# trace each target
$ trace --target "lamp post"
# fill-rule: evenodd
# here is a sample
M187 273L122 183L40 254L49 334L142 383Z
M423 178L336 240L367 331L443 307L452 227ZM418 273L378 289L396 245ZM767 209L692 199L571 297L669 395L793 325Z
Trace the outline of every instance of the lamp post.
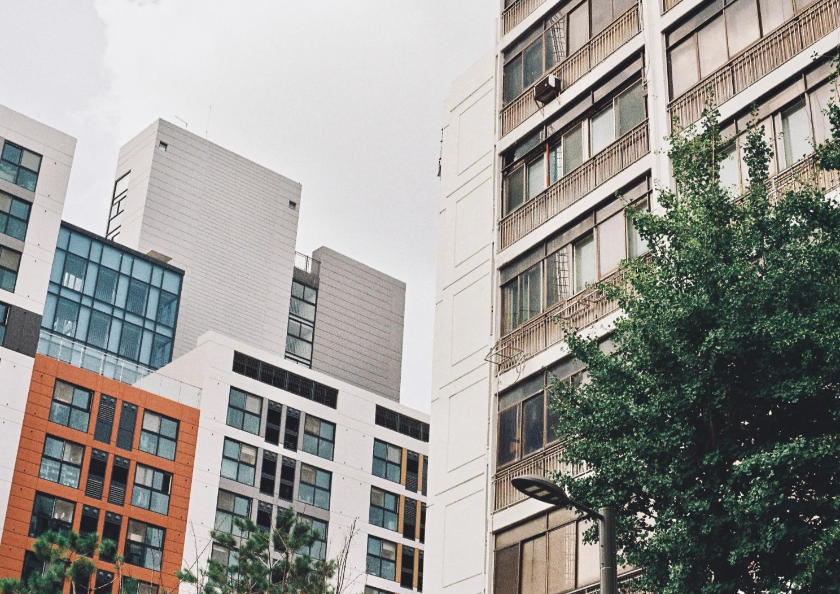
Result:
M600 594L617 594L617 577L614 510L610 507L601 507L597 512L588 506L573 501L559 486L544 478L536 475L526 475L510 479L513 486L528 497L561 508L573 507L598 520L599 524L600 572Z

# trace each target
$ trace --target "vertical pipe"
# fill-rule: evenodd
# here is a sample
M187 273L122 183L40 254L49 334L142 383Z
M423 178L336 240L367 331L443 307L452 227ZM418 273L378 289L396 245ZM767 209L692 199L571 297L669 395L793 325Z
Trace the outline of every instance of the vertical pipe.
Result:
M616 554L615 541L615 525L614 512L611 507L604 507L599 509L600 518L599 523L600 573L600 594L617 594L617 579Z

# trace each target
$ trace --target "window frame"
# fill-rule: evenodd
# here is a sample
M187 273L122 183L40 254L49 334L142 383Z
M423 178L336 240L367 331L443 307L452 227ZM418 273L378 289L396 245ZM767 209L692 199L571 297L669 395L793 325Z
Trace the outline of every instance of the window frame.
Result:
M336 424L307 413L304 420L304 428L301 446L301 450L311 454L331 461L334 459L336 428ZM322 435L324 426L331 427L332 435L331 439ZM310 423L318 423L318 433L310 432Z
M1 348L4 344L6 330L8 323L9 314L11 307L7 304L3 302L0 302L0 346Z
M401 485L403 465L402 463L403 453L402 455L403 448L375 438L374 439L372 473L373 475ZM399 464L390 460L387 453L393 450L399 450L400 456L400 460ZM398 470L396 479L390 478L389 470L395 466ZM377 445L383 446L385 450L384 457L377 455ZM383 474L377 474L377 459L382 464Z
M245 520L250 519L253 508L253 499L243 495L223 489L219 489L217 496L217 502L215 510L214 523L214 530L224 532L236 538L241 537L248 539L248 530L242 530L236 526L235 519ZM230 510L226 507L222 507L223 496L230 499L231 505ZM241 509L237 508L240 504L244 504L246 508L243 514ZM224 526L229 523L229 530Z
M125 539L124 554L124 563L156 571L160 571L164 552L166 532L165 528L157 526L135 519L129 518L127 524ZM160 531L160 542L158 547L154 542L149 542L149 529L157 531ZM142 525L142 540L136 540L132 538L132 534L137 534L137 532L132 530L132 526L135 526ZM134 547L142 553L143 563L135 563L132 556ZM152 552L153 566L145 565L147 555ZM153 557L157 551L157 559Z
M316 560L326 560L327 541L329 526L329 522L324 520L300 514L297 519L308 524L311 531L316 538L314 542L310 545L302 548L298 550L298 554L305 554ZM323 526L323 531L320 526L315 526L316 523ZM314 547L316 554L312 553Z
M25 241L32 210L32 203L5 192L0 191L0 198L5 197L9 199L9 211L0 210L0 233L21 241ZM9 233L10 220L22 225L23 234L20 236ZM15 206L23 204L26 210L26 214L23 218L14 212Z
M45 480L73 488L78 490L85 457L85 446L75 442L47 434L45 437L38 477ZM44 463L46 459L58 465L58 480L54 480L44 475ZM48 442L51 440L62 443L62 449L61 458L57 458L47 453ZM74 485L66 482L62 482L62 477L66 468L74 468L76 473ZM68 458L77 447L80 452L80 456L77 464Z
M17 266L16 270L0 263L0 289L5 290L9 292L14 293L22 261L22 253L4 245L0 245L0 261L1 263L4 252L10 252L17 260ZM11 283L7 283L6 278L12 278Z
M135 471L134 480L132 484L131 505L133 506L166 516L168 515L171 498L171 490L173 481L173 477L172 473L161 470L139 463L135 463ZM165 498L165 506L164 511L159 511L153 503L156 495L160 498ZM136 494L144 493L148 495L148 505L144 506L136 498ZM142 469L145 474L152 476L149 480L150 484L139 482L138 477ZM156 486L159 481L161 486ZM160 481L157 480L160 475Z
M2 148L0 148L0 172L2 172L4 163L7 163L13 167L17 168L14 180L8 179L0 173L0 178L31 192L35 192L40 175L40 169L43 164L43 155L34 152L15 143L5 140ZM22 165L26 152L38 158L38 170L32 170L29 166ZM20 155L17 164L6 158L6 146L10 146L20 151ZM20 182L20 176L21 170L34 176L34 183L31 188Z
M301 466L298 489L298 501L309 504L324 510L330 510L331 500L332 472L318 468L314 466L302 463ZM305 477L305 473L313 473L313 482L311 482ZM319 501L319 495L321 498L326 497L326 505L323 504L323 500ZM322 483L326 480L326 486Z
M35 495L33 502L30 524L28 535L31 538L36 538L48 531L54 531L60 533L67 533L72 532L76 509L76 502L72 501L50 494L38 491ZM66 507L70 507L70 516L69 520L62 520L56 516L57 507L59 503ZM50 500L50 511L48 515L39 513L39 501ZM36 524L43 524L37 527Z
M243 484L253 487L255 483L257 460L259 451L257 447L226 437L225 436L223 444L222 459L220 473L221 477ZM232 464L236 464L236 476L234 477L225 474L225 461L228 461L228 468ZM246 450L253 449L253 464L242 458L243 446ZM250 483L242 479L243 468L247 479L247 473L250 472ZM234 457L228 447L229 444L237 449L236 453L236 457Z
M87 433L90 426L90 421L94 391L70 383L60 379L56 379L54 385L53 393L50 408L49 421L83 433ZM58 397L60 389L64 387L68 388L71 392L69 401L60 400ZM76 404L76 396L80 393L87 397L87 403L85 408ZM73 425L74 414L85 418L84 428ZM59 417L66 410L67 422L63 422Z
M175 461L177 457L178 436L180 427L180 421L145 408L141 425L140 439L138 445L139 450L170 461ZM161 454L161 442L173 442L172 458ZM164 421L175 424L174 437L164 433L161 430L164 425ZM150 415L154 417L159 417L157 422L158 428L156 431L147 427L146 417ZM154 446L152 449L147 449L149 441L146 440L153 440Z
M261 435L261 423L263 407L263 398L235 387L231 385L229 393L229 398L226 419L227 425L257 436ZM255 430L247 429L248 423L245 423L249 418L253 424L254 418L256 422ZM236 393L237 397L242 396L243 405L234 404L234 393ZM258 404L258 411L249 410L249 403L256 401ZM241 422L237 423L232 419L232 415L241 415Z
M368 520L370 524L381 527L381 528L399 533L399 519L400 497L399 495L372 485L370 493L369 510L369 515ZM376 491L381 495L382 501L381 505L374 501ZM387 507L388 497L393 498L393 509ZM393 527L391 527L387 521L389 515L393 515ZM381 519L377 520L376 515L379 515Z
M368 540L366 552L366 574L392 581L396 581L396 565L398 553L399 552L397 543L384 539L370 535L368 535ZM393 548L393 558L387 557L382 555L383 545L387 545ZM392 571L385 573L382 570L384 564L392 566ZM372 562L380 568L374 572L371 571Z

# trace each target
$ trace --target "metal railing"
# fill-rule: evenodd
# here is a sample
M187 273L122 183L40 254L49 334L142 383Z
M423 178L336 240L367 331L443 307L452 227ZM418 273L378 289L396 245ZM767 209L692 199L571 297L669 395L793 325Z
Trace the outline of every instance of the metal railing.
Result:
M581 78L641 31L640 5L636 3L604 30L589 40L583 47L548 71L545 75L555 75L560 81L561 89L565 89ZM534 97L536 81L500 111L501 135L506 135L540 109Z
M142 364L126 360L120 357L77 342L70 338L42 329L39 334L38 353L69 364L127 384L133 384L154 372L156 370Z
M840 172L823 170L819 168L817 155L813 154L803 160L771 177L767 183L767 187L770 200L774 202L784 193L790 191L798 191L810 187L819 187L829 191L840 187Z
M320 268L320 261L319 261L308 255L299 252L295 252L294 267L305 272L318 276Z
M499 511L526 499L525 495L513 487L511 479L521 476L532 474L547 476L552 473L561 472L578 476L585 473L586 469L582 466L573 466L560 462L564 448L564 443L556 443L517 462L497 472L494 478L494 511Z
M518 0L502 12L502 25L503 35L508 33L547 0Z
M562 341L564 336L564 327L568 325L576 329L585 328L619 309L618 301L605 298L598 289L608 284L621 284L625 277L623 269L618 269L600 281L567 300L560 302L543 313L502 337L496 344L495 350L501 352L514 352L522 354L522 359L526 360ZM498 363L500 373L506 371L517 365L517 358L512 357L503 359Z
M518 209L509 214L499 221L499 250L505 249L524 236L574 204L597 187L634 163L649 152L648 120L647 119L573 171L560 179Z
M700 118L710 93L716 105L721 105L791 59L840 26L840 0L820 0L702 80L671 102L668 109L671 118L677 118L681 126L691 125Z

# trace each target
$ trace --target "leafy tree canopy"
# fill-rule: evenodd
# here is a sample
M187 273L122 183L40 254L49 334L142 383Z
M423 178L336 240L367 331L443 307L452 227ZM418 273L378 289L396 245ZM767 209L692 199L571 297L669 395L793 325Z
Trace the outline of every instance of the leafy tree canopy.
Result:
M745 158L751 179L746 194L738 201L721 185L722 141L716 110L708 108L695 134L677 133L669 141L677 191L658 190L662 214L636 213L635 222L651 251L648 258L626 262L626 283L602 291L619 301L624 313L611 337L615 350L607 356L594 342L568 331L570 351L587 365L589 381L577 387L558 383L553 387L560 434L569 438L564 461L588 464L591 472L580 478L559 475L557 479L579 502L616 507L618 544L626 562L644 570L639 586L652 594L709 594L810 592L828 594L840 591L840 207L825 195L824 182L840 168L840 110L835 103L829 109L833 137L815 152L821 174L804 178L786 192L768 193L768 163L772 152L754 123L746 134Z

